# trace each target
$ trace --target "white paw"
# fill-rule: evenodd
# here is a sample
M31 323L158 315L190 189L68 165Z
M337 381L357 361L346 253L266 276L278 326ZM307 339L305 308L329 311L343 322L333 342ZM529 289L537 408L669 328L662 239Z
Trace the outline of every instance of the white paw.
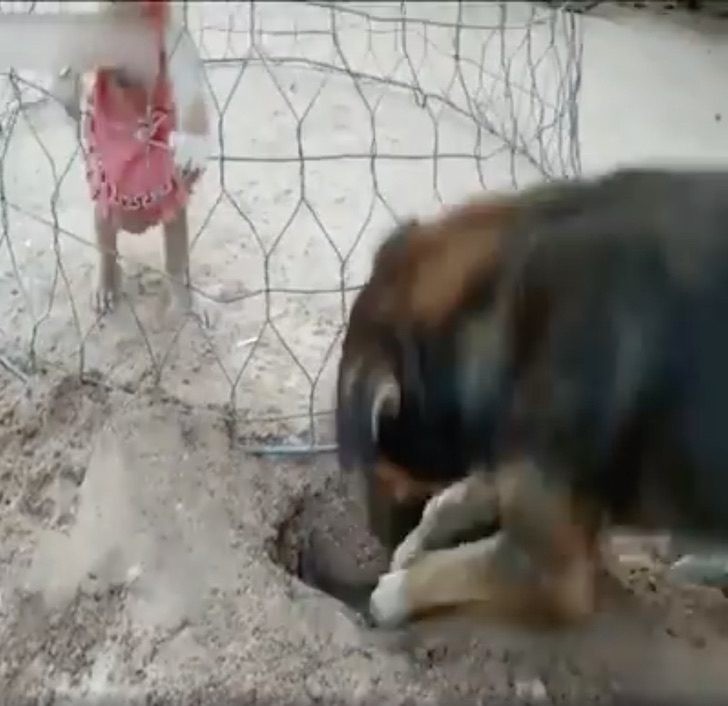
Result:
M370 597L369 611L372 618L377 625L383 627L397 627L406 621L410 614L406 591L406 571L396 571L382 576Z
M668 571L669 578L676 583L691 584L712 587L722 587L728 585L728 556L722 554L687 554L672 564Z
M179 132L175 131L170 134L170 146L172 150L175 166L184 174L202 173L206 167L210 149L209 139L206 134Z
M414 530L404 539L396 549L393 554L390 565L390 573L404 569L423 553L424 549L423 543L419 534Z

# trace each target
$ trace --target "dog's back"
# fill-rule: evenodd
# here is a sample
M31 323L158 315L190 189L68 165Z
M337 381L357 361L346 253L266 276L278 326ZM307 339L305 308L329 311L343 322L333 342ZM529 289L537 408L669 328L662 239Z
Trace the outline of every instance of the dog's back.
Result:
M508 213L492 227L489 206L473 216L458 208L430 225L414 224L392 236L380 249L371 279L352 312L340 378L361 394L369 371L391 369L402 391L398 413L380 419L378 439L366 438L374 392L359 398L361 410L341 393L338 414L342 454L369 463L392 458L415 478L457 479L476 466L491 463L497 455L525 443L549 473L568 474L567 481L603 504L619 521L728 533L728 434L721 429L728 412L728 240L728 173L628 168L597 179L548 184L493 202ZM477 232L480 217L484 244L491 230L498 231L498 264L463 265L457 273L460 297L454 298L441 321L426 328L416 323L417 312L403 305L417 281L411 274L427 229L438 228L441 251L454 259L458 247L472 248L473 237L458 238L464 224ZM509 314L494 340L508 340L505 360L494 358L481 337L469 335L472 322L486 322L498 302L506 301ZM389 301L400 307L395 318L378 315L378 304ZM448 294L454 287L433 278L428 289ZM351 435L357 418L361 433Z
M625 170L591 183L579 182L542 193L526 209L511 238L517 254L511 259L513 298L524 292L544 315L537 324L537 343L517 372L515 410L511 429L546 457L546 467L571 469L569 481L601 499L618 519L728 535L728 435L724 427L728 409L728 173L645 170ZM543 398L544 369L548 378L547 397Z

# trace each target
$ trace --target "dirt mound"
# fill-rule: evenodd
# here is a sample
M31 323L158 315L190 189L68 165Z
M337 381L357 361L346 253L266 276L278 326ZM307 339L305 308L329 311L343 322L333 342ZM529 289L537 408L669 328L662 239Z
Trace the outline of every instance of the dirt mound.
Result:
M619 568L612 597L592 626L564 635L532 635L453 618L434 619L394 633L370 629L355 611L308 582L311 563L349 582L373 580L386 565L382 550L368 533L351 477L339 475L332 457L283 462L246 456L219 417L149 395L132 395L69 378L34 380L32 389L0 376L0 467L2 475L0 513L0 689L7 700L53 699L55 703L89 703L117 699L126 703L339 703L386 704L519 703L559 704L620 703L623 698L686 703L725 698L723 672L728 650L728 603L718 590L673 588L664 577L666 562L634 541L619 550L631 560Z

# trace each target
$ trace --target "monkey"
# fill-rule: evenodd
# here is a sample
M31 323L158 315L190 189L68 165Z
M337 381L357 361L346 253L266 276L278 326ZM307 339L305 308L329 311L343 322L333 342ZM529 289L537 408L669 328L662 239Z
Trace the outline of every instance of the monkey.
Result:
M188 312L192 304L189 275L188 199L205 168L209 145L209 118L203 91L205 71L193 41L183 25L176 5L166 0L141 0L137 2L110 1L101 2L97 13L45 13L38 15L3 15L0 19L0 34L8 40L0 54L4 62L19 68L44 68L57 74L52 91L62 95L65 111L80 124L85 145L86 175L94 208L94 230L98 251L97 284L91 303L100 316L113 312L121 291L121 271L118 261L117 241L120 230L138 235L159 224L163 226L165 263L173 309ZM90 91L83 91L83 77L91 78Z

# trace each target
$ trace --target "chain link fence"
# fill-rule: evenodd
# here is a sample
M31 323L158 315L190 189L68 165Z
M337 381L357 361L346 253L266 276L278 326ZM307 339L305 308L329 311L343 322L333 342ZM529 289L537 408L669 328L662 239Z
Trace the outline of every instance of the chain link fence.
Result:
M272 452L309 452L333 447L331 412L341 336L352 298L369 273L372 251L395 223L414 214L424 216L480 190L515 187L538 180L579 174L578 109L582 44L578 15L538 3L500 2L444 3L190 2L184 4L186 20L206 64L207 90L217 147L190 204L191 273L197 304L195 316L171 320L164 309L160 235L121 235L120 249L125 278L123 302L112 316L98 319L90 305L95 279L93 222L77 128L47 93L51 78L11 72L0 79L0 366L25 379L55 369L136 393L152 388L200 410L222 415L249 447ZM56 3L2 2L1 11L43 11ZM91 10L93 3L74 3Z

